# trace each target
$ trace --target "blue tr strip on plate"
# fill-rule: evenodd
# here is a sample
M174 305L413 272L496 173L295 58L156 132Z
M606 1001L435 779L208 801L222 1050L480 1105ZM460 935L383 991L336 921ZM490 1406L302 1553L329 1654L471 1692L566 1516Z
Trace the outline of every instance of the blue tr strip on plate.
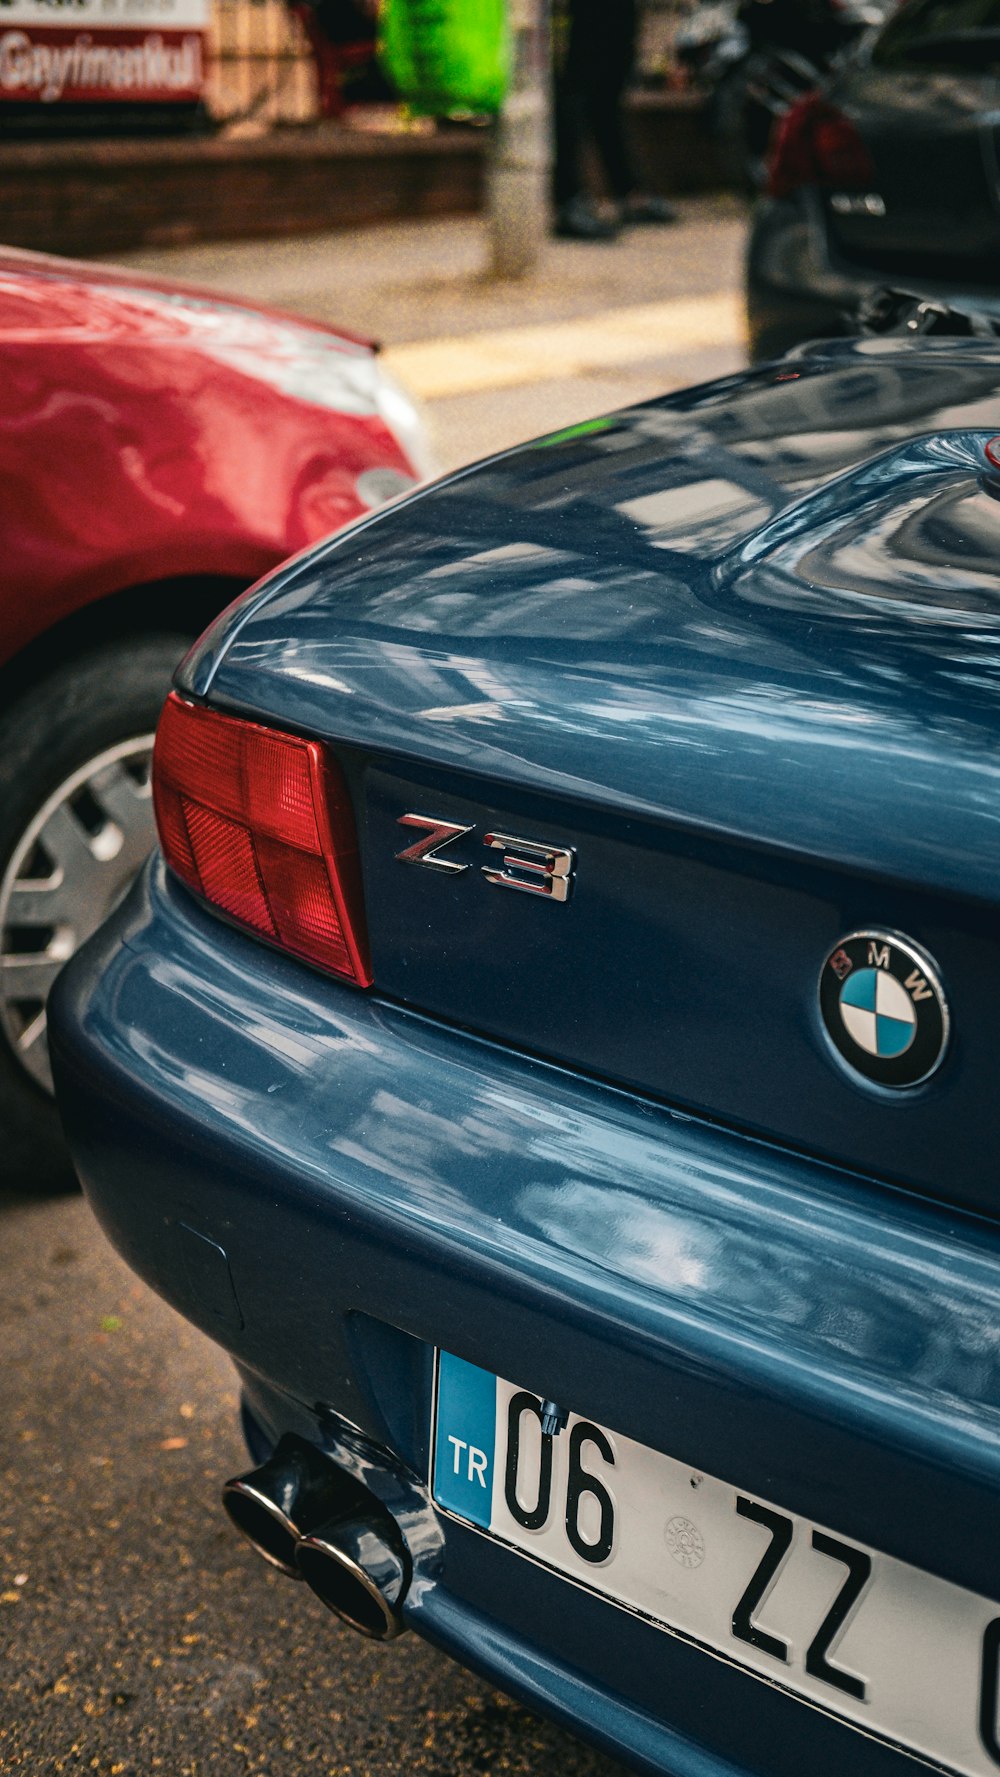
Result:
M440 1504L487 1530L491 1522L495 1444L496 1377L443 1351L439 1355L434 1495Z

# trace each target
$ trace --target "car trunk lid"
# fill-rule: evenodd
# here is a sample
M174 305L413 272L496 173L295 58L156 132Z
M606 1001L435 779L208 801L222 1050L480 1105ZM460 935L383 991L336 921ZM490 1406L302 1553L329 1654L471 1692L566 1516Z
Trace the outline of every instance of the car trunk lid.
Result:
M974 23L958 20L948 29L940 0L931 0L896 17L877 40L868 60L855 61L832 87L829 95L857 131L871 164L864 189L828 189L823 195L831 238L839 252L853 263L881 273L994 283L1000 244L1000 188L995 121L999 91L996 69L1000 59L1000 6L990 0L957 9Z
M376 991L477 1034L920 1188L993 1208L992 1146L1000 1133L992 1076L997 1030L1000 785L997 772L1000 509L983 446L999 408L1000 363L983 350L883 345L833 350L544 440L409 500L273 581L188 668L188 687L224 705L326 738L346 766L357 808ZM935 960L951 1000L956 1034L945 1064L926 1086L891 1098L843 1068L822 1030L817 983L826 956L856 929L903 932ZM547 869L562 869L569 896L538 893ZM437 857L401 860L440 827Z

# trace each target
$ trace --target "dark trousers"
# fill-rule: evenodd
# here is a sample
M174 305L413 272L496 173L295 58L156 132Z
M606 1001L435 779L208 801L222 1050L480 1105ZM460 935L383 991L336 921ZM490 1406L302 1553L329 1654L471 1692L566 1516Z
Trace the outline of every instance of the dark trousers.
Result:
M555 199L557 206L564 205L583 192L582 149L588 135L596 146L613 196L622 200L637 188L638 182L629 151L623 120L623 94L634 65L637 27L637 0L572 0L569 9L569 34L564 63L557 73L555 87L555 132L556 136Z

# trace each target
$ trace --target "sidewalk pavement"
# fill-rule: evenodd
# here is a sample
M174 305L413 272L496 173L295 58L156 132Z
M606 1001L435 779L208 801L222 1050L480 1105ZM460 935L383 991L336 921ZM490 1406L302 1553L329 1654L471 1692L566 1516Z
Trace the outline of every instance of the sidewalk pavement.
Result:
M397 224L301 239L145 250L124 256L120 262L327 320L382 341L386 365L424 402L442 466L450 467L537 434L739 368L745 360L740 290L745 214L734 199L704 198L684 202L676 227L631 229L610 244L550 241L536 274L520 282L495 282L486 275L487 245L483 223L476 217Z

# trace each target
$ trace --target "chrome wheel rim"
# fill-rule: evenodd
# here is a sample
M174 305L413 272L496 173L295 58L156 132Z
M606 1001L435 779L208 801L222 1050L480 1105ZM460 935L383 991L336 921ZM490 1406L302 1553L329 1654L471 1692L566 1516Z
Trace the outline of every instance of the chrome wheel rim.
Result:
M104 750L68 777L42 805L19 840L0 882L0 1029L20 1064L38 1087L52 1091L46 1027L46 1005L51 986L65 963L119 903L156 841L151 790L152 734L145 734Z

